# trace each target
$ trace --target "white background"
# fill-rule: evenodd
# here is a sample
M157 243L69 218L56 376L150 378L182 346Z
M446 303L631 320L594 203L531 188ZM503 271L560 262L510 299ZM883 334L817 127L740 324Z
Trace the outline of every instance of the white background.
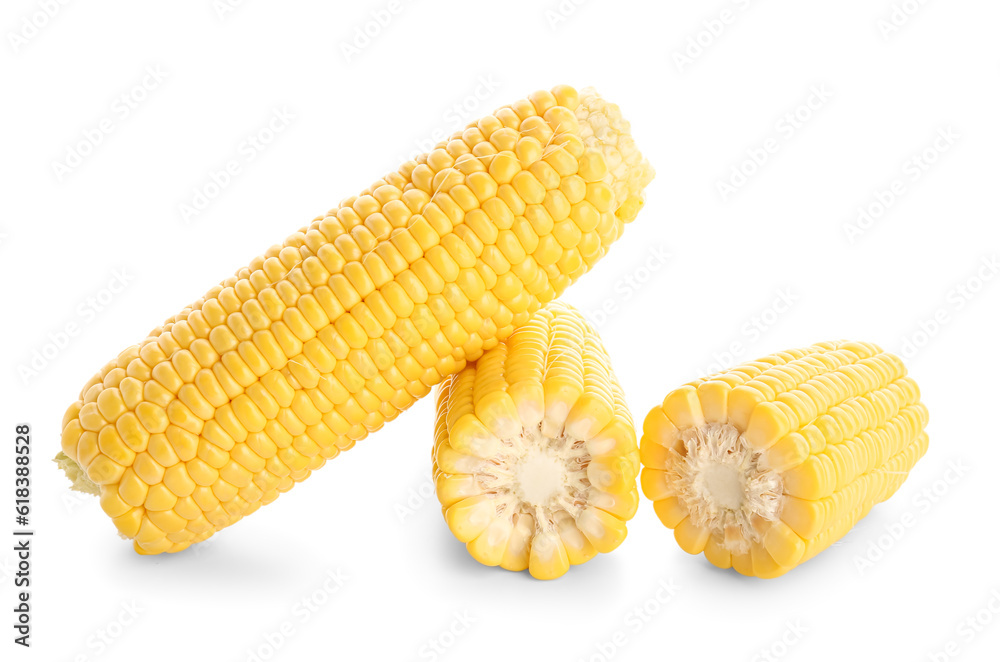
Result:
M1000 99L1000 5L985 1L907 3L891 33L892 1L659 3L622 1L481 3L411 0L395 6L387 25L352 55L343 48L390 3L246 2L220 15L217 3L68 2L46 21L33 0L7 0L0 15L2 114L0 223L3 296L3 530L12 527L12 451L14 422L31 422L34 442L33 648L12 645L12 545L0 552L5 660L245 660L290 623L273 659L628 660L673 659L786 660L941 660L950 641L962 660L995 660L1000 644L1000 610L995 486L1000 444L996 427L1000 278L980 265L1000 253L997 194ZM830 550L778 580L751 580L684 554L644 500L623 546L549 583L478 565L449 533L429 489L432 402L426 400L264 510L185 554L139 557L116 533L95 500L72 495L53 464L64 409L102 363L268 247L388 171L434 133L459 128L455 103L475 109L466 120L556 83L596 87L631 119L637 143L658 171L643 212L608 257L565 296L587 312L616 308L598 324L638 420L672 388L721 364L829 339L864 339L905 355L931 413L931 449L899 491ZM186 224L180 209L231 159L241 172ZM844 228L897 181L897 196L852 244ZM250 161L244 141L285 108L295 118ZM69 323L79 330L34 376L21 370ZM101 122L112 128L68 175L55 169ZM740 165L768 143L774 150L734 193L719 192ZM147 66L165 72L125 114L119 97L143 83ZM99 313L86 311L118 271L128 282ZM341 589L323 593L327 572L348 576ZM677 586L671 599L656 601L661 580ZM314 613L302 606L315 595L325 603ZM935 161L922 170L912 157Z

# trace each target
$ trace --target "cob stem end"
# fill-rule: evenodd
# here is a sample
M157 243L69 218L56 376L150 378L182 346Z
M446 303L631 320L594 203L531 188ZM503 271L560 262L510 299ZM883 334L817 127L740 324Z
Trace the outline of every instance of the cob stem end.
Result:
M64 473L70 481L72 490L97 496L101 493L99 486L88 478L83 468L75 461L60 451L53 460Z

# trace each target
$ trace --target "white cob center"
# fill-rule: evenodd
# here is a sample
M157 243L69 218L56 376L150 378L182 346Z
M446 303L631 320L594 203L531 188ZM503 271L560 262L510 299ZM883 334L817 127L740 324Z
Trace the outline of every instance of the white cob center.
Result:
M545 449L539 449L528 452L516 466L514 471L515 481L514 493L524 502L537 506L545 506L565 488L567 468L565 463L559 455Z
M682 430L683 450L674 454L666 470L672 493L684 503L693 524L723 536L726 548L740 554L749 550L749 541L759 541L760 536L755 525L760 520L772 521L778 518L782 488L780 474L762 465L762 452L753 448L733 425L713 423Z
M721 508L735 511L742 507L745 499L746 481L746 476L730 463L710 461L694 480L699 492L708 495Z
M497 511L510 518L517 513L531 514L534 518L537 530L553 530L564 512L575 519L587 504L587 494L590 488L587 470L591 457L584 442L563 434L553 437L543 434L538 426L522 429L520 436L501 440L503 447L493 461L496 466L489 474L480 476L484 488L501 496L501 504Z

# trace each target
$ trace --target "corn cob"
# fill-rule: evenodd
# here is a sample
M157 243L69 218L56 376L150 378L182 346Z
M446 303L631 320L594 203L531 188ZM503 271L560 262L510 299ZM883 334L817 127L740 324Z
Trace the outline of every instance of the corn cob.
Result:
M638 503L637 477L639 461L634 428L622 392L598 335L576 310L556 300L539 311L512 336L460 372L445 379L438 388L434 454L434 470L438 496L448 526L478 562L515 571L528 569L532 576L543 580L562 576L570 567L616 548L626 536L626 522L635 514Z
M716 566L763 578L776 577L808 560L844 536L876 504L892 496L927 449L927 411L901 360L872 344L855 342L824 342L805 349L778 353L688 384L670 393L645 419L641 444L642 488L664 525L673 529L678 544L690 554L703 553Z
M636 149L619 109L592 92L559 86L498 109L289 236L105 365L85 386L64 417L60 463L77 488L99 494L102 508L139 553L177 552L266 505L428 393L433 386L500 342L601 258L638 211L652 170Z

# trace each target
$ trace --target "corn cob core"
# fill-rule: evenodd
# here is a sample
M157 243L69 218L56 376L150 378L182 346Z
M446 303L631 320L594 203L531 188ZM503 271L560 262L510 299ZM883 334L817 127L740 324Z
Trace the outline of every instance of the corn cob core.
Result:
M439 385L434 460L438 497L450 529L480 563L517 571L527 569L535 578L550 579L563 575L570 567L617 548L626 535L625 522L634 515L639 501L635 481L639 468L634 428L622 392L598 335L578 312L559 301L548 304L504 342Z
M102 508L141 554L179 551L248 515L393 418L447 376L498 343L600 259L637 212L653 171L637 151L617 108L593 93L559 86L498 109L289 236L105 365L85 386L64 417L60 463L77 487L100 493Z
M678 494L683 495L692 523L705 530L723 532L723 544L730 552L744 553L749 551L749 542L759 539L752 523L758 519L774 521L779 513L782 484L780 474L768 468L763 452L750 446L734 425L711 423L686 429L680 432L685 451L669 465L671 483Z
M919 400L919 390L899 358L867 343L835 342L775 354L692 383L673 391L646 417L641 445L642 488L663 523L673 530L680 547L692 554L702 553L717 566L760 577L775 577L811 558L842 537L876 504L892 496L927 449L927 410Z

